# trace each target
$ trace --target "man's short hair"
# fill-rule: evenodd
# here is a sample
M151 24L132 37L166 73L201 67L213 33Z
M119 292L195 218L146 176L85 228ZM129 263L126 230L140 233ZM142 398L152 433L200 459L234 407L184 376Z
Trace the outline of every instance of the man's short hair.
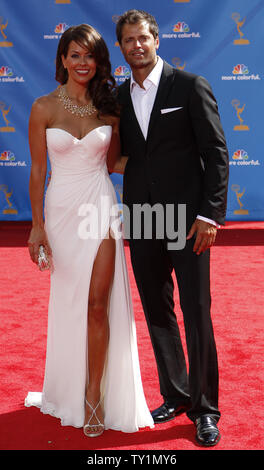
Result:
M141 10L132 9L127 11L122 15L119 18L116 25L116 34L119 44L121 44L122 38L122 29L125 24L136 24L140 22L145 21L149 24L149 29L155 40L157 38L159 33L159 29L157 23L155 19L151 14Z

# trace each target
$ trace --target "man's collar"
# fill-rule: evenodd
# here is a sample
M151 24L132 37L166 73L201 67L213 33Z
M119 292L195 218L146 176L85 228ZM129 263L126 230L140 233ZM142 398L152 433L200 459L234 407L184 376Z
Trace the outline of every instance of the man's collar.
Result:
M150 73L146 78L143 83L147 80L152 82L156 87L158 87L162 71L163 67L163 61L158 55L157 57L158 59L156 64ZM130 92L131 92L134 86L138 84L137 83L134 78L132 73L131 72L130 87Z

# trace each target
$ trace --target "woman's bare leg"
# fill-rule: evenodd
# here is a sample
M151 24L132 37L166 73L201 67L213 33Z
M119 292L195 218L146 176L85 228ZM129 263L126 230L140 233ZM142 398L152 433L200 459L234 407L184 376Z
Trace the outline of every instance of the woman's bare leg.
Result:
M89 381L86 392L86 398L93 408L95 407L100 400L100 387L105 363L109 337L108 308L108 303L110 290L112 283L114 270L115 256L115 241L109 234L109 238L104 239L100 246L94 263L90 285L88 308L88 367ZM96 412L101 423L103 423L103 412L100 405ZM85 424L91 415L91 409L86 405L86 409ZM96 418L92 418L89 424L94 425L98 424Z

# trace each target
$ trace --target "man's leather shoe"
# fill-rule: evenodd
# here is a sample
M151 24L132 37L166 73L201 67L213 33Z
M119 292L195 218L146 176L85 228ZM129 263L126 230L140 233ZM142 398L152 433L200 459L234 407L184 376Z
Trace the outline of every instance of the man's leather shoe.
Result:
M214 418L207 415L202 415L202 416L198 418L195 422L197 431L196 438L199 444L203 445L204 446L212 446L216 445L219 441L221 436L220 437L220 433L216 424L216 420Z
M185 404L181 405L173 405L167 401L165 401L160 407L151 412L152 418L153 416L154 423L161 423L169 421L173 419L177 416L187 411L187 410L191 407Z

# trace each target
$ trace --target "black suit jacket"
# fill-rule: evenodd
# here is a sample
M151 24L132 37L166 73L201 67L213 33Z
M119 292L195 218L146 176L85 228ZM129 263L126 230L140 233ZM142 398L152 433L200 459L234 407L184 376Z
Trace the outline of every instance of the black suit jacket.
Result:
M122 154L129 156L124 176L123 197L123 202L131 208L133 204L160 203L186 204L187 210L187 227L191 225L198 214L216 221L220 224L224 224L226 208L228 177L228 153L225 139L218 112L217 104L209 84L204 78L182 71L176 70L164 61L163 69L154 105L152 111L146 141L142 133L136 117L130 95L130 79L120 86L118 94L121 105L120 132L122 147ZM178 107L182 109L162 114L161 109Z

